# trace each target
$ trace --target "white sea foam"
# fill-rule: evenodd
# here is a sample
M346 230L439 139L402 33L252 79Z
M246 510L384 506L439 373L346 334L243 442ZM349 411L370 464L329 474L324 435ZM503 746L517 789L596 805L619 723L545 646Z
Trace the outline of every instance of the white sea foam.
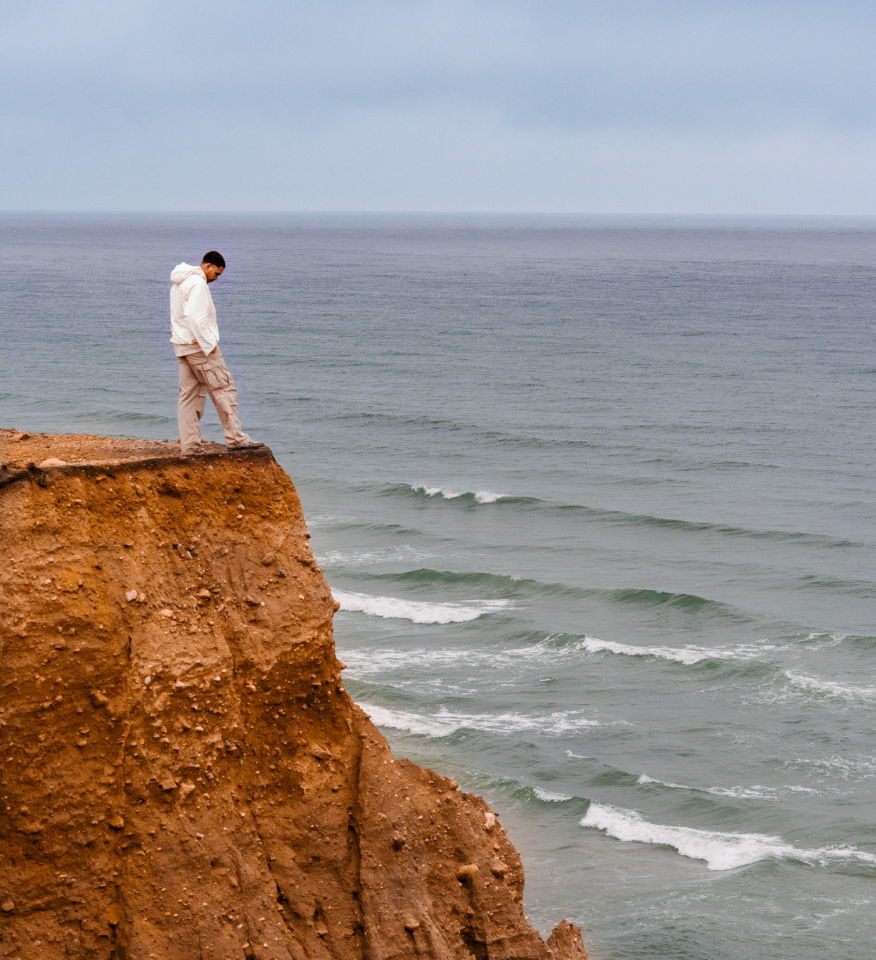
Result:
M419 550L407 545L399 545L370 550L348 551L330 551L319 556L320 566L371 567L378 563L403 563L411 565L434 560L434 554L427 551Z
M697 788L653 778L643 773L636 782L640 784L653 784L675 789L703 792L718 796L726 796L737 799L754 799L770 801L777 801L788 792L799 792L816 793L819 792L810 788L791 785L772 787L757 785L746 787L739 786L726 788L718 787L712 787L706 788L701 791Z
M727 788L712 787L707 789L708 793L719 796L725 796L736 799L753 799L771 801L778 800L783 792L782 788L772 788L759 785L755 785L751 787L744 787L740 786Z
M845 780L859 781L876 779L876 756L861 755L850 758L838 756L814 759L806 758L800 758L793 761L793 765L813 768L823 774Z
M359 704L378 727L394 729L414 734L437 738L448 736L459 729L459 725L447 719L437 720L433 718L428 718L412 713L393 710L378 706L365 703Z
M418 649L403 651L389 648L363 651L360 657L350 652L350 663L359 671L371 674L427 663L437 666L466 663L484 668L503 668L518 662L537 660L545 665L578 658L581 652L608 652L631 656L652 656L689 664L708 658L742 659L751 655L747 649L729 651L680 649L633 646L587 637L580 641L558 645L551 642L553 638L549 636L540 642L520 647L484 651L470 648L458 649ZM515 601L497 600L450 604L430 604L417 602L416 606L426 608L426 613L436 612L443 617L449 612L453 619L418 620L414 622L452 622L474 619L478 616L514 605ZM372 598L365 595L335 591L335 596L342 604L342 609L358 610L380 616L404 616L390 611L399 609L395 604L410 603L392 598ZM380 613L370 603L368 609L362 609L366 600L382 604Z
M626 842L638 842L673 847L681 856L704 860L710 870L725 870L737 868L766 859L789 859L823 865L840 860L851 860L876 865L876 855L848 847L827 847L816 849L801 849L785 842L781 837L757 834L742 834L657 824L645 820L638 812L592 802L586 814L580 822L582 826L602 830L611 837Z
M535 658L544 659L547 654L540 644L533 647L513 648L505 650L480 650L468 648L445 648L433 649L419 648L404 650L389 648L367 649L345 652L345 656L351 669L357 676L372 675L399 670L405 670L412 666L420 668L427 665L431 668L440 668L463 663L483 669L502 669L515 662L526 661Z
M419 648L406 651L382 648L374 650L364 649L343 652L351 676L360 677L379 675L401 670L405 671L412 666L427 667L432 671L455 664L460 661L467 662L477 661L472 656L472 651L445 649L431 650Z
M673 648L637 646L602 640L586 636L581 643L582 647L592 653L607 652L629 656L653 657L692 665L706 659L747 659L754 655L749 649L729 651L693 647Z
M561 711L542 716L528 716L515 713L495 714L468 714L452 713L443 708L435 714L428 716L385 708L380 706L362 703L362 708L370 714L376 725L436 738L447 736L463 728L503 734L532 731L548 735L560 735L592 726L599 726L598 722L582 716L580 711Z
M848 700L867 699L876 698L876 688L866 688L829 681L820 680L786 671L785 675L790 682L792 686L807 692Z
M590 759L594 759L591 757L577 754L569 750L565 750L565 756L576 759L583 759L587 760Z
M834 631L829 633L817 632L812 632L805 638L804 643L817 643L819 648L831 647L836 646L842 643L852 635Z
M749 787L738 786L726 788L714 787L708 788L706 792L719 796L725 796L736 799L750 799L768 801L778 801L788 793L795 792L817 793L818 791L808 788L790 785L778 787L771 787L763 785L753 785Z
M411 489L415 492L421 492L430 497L440 497L444 499L455 499L464 495L465 491L453 491L444 489L440 487L428 487L424 485L412 485Z
M547 791L537 787L533 787L533 791L537 798L545 802L563 802L573 799L573 796Z
M422 485L415 485L410 488L415 492L421 492L430 497L439 497L447 500L451 500L468 495L473 495L476 502L483 504L493 503L505 498L505 495L486 491L477 491L473 493L464 490L460 491L449 490L441 487L429 487Z
M350 517L339 517L327 514L318 514L309 514L307 520L309 527L321 526L337 522L351 521L356 518Z
M334 590L333 595L344 611L357 612L389 619L406 619L419 624L442 624L471 621L489 613L513 606L513 601L503 600L464 601L457 603L441 603L405 600L391 597L375 596L358 593Z
M688 786L660 780L661 779L653 778L643 773L639 778L637 782L640 784L653 784L663 786L668 788L688 790L695 789Z

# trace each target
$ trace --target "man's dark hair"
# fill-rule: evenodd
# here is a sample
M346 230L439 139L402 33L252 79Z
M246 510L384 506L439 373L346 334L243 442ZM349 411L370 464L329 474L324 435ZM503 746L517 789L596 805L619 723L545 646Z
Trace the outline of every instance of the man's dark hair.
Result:
M224 258L218 251L209 251L203 256L202 263L210 264L224 269L226 265Z

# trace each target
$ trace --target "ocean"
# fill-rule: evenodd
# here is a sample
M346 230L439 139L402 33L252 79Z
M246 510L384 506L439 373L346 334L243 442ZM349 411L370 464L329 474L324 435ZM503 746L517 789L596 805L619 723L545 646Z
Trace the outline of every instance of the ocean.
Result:
M299 489L318 559L341 607L334 625L347 688L401 754L452 777L493 805L524 860L526 915L545 934L564 916L581 925L592 960L870 960L876 951L876 423L875 278L876 220L390 216L6 216L0 217L0 425L34 431L175 439L176 362L168 340L168 275L173 266L219 248L229 265L212 289L227 360L239 386L243 427L270 446ZM217 419L208 406L204 435L222 441Z

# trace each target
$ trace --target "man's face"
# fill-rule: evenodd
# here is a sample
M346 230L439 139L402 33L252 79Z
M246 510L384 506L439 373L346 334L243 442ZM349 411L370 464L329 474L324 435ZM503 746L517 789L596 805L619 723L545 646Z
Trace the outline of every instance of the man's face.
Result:
M224 272L224 267L222 267L207 263L201 264L201 268L206 277L207 283L211 283Z

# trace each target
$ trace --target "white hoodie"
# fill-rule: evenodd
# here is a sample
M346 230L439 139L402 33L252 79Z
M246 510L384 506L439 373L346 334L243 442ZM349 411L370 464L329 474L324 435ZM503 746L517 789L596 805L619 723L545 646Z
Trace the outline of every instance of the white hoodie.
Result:
M182 262L171 273L170 307L172 336L171 341L175 346L177 357L192 352L191 345L196 344L205 354L209 354L219 343L219 334L215 309L205 275L200 266L192 266Z

